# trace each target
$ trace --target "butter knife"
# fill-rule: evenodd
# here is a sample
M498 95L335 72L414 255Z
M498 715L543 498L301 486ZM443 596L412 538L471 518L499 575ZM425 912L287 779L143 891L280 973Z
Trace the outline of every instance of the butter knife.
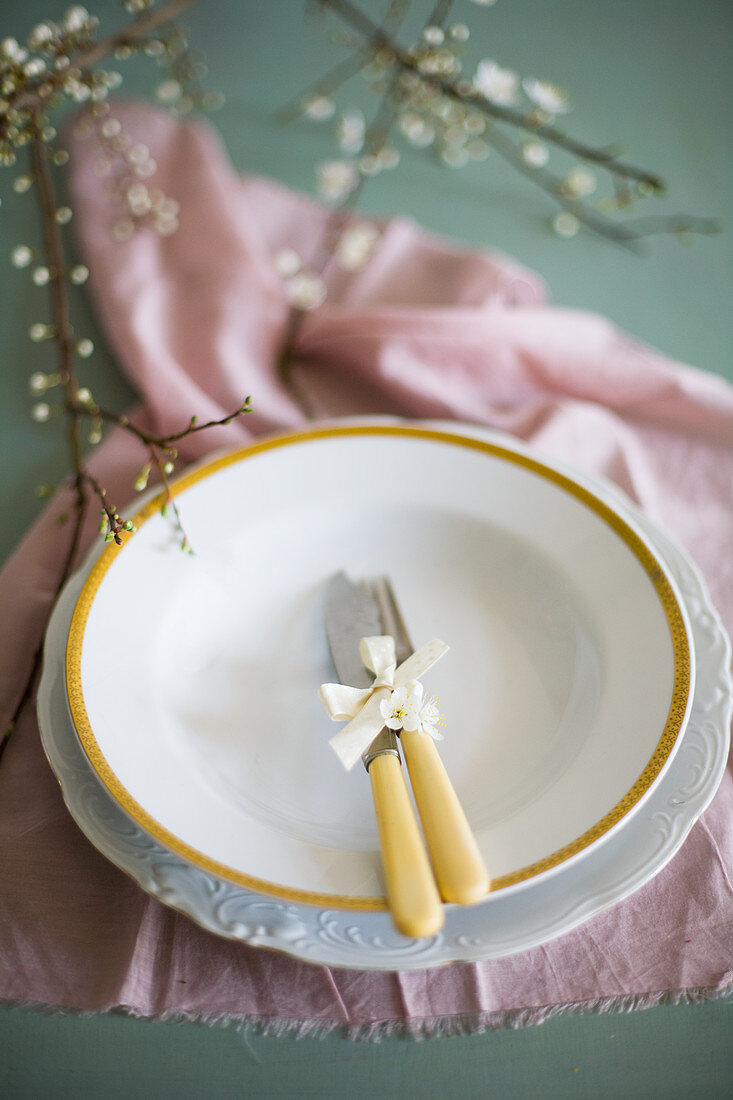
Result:
M401 729L400 738L414 796L441 896L446 901L470 905L486 895L489 888L489 875L467 818L440 757L433 738L416 730ZM413 647L390 582L386 577L376 577L370 584L379 608L382 632L394 638L398 666L412 654Z
M402 769L397 740L392 730L384 728L361 757L369 775L376 817L387 900L395 927L404 935L416 938L433 935L443 926L444 918L443 909L431 866L409 796ZM331 578L327 586L325 608L325 627L331 653L340 682L357 687L368 687L373 679L359 656L359 642L362 637L382 634L379 609L367 584L351 582L342 571Z

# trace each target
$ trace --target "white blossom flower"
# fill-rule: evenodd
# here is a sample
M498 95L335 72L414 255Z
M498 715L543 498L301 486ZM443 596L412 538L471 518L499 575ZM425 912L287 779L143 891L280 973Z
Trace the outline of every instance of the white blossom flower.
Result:
M473 81L474 88L487 99L498 105L508 106L514 104L517 100L519 81L519 77L514 71L502 68L493 60L485 59L479 62Z
M427 147L432 143L435 137L435 129L421 116L417 112L409 111L401 115L399 122L400 127L409 142L418 147Z
M570 109L570 103L566 91L551 83L541 81L534 78L525 78L522 83L525 92L528 97L536 106L550 114L554 115L567 113Z
M356 186L358 182L358 172L353 162L346 160L323 161L317 169L318 192L322 198L328 201L340 201L347 197Z
M25 268L30 264L33 258L33 252L27 245L18 245L13 251L11 255L11 261L14 266L18 268Z
M439 728L444 724L444 719L438 708L438 699L431 695L425 697L423 685L418 681L413 681L408 685L411 700L416 712L416 726L404 726L408 729L415 729L421 734L426 734L437 740L443 740L443 735Z
M300 269L301 265L301 258L294 249L285 247L278 250L275 254L273 260L275 269L279 275L285 278L295 275Z
M377 155L378 162L381 169L395 169L399 163L399 153L397 149L392 146L386 145L382 147Z
M30 376L29 383L29 388L32 393L44 393L49 387L48 375L41 372L35 372Z
M358 109L351 109L343 112L338 124L337 131L339 146L343 154L354 155L360 153L363 147L365 134L365 120L363 112Z
M335 111L335 105L333 99L329 96L321 94L315 95L308 99L303 106L304 115L314 121L323 121L332 117Z
M419 722L414 702L410 691L407 686L394 689L388 698L380 701L380 712L386 726L391 729L395 730L403 728L413 730L417 728Z
M461 168L468 164L470 159L469 154L463 146L454 144L446 144L441 151L441 159L445 165L451 168Z
M66 94L76 102L82 102L89 98L91 93L88 85L82 83L74 78L69 77L64 84L64 90Z
M336 252L336 258L342 267L350 271L356 271L364 267L370 257L378 238L378 231L376 227L368 223L359 223L348 227L344 232L339 240Z
M89 12L82 6L76 5L68 9L65 16L64 23L67 30L73 33L79 33L85 29L89 18Z
M9 61L18 64L24 63L28 57L28 51L21 47L16 39L11 37L7 37L0 42L0 54Z
M593 193L597 185L597 180L595 174L589 169L583 166L577 166L569 171L563 182L564 192L572 197L585 197Z
M453 24L449 29L450 36L454 41L464 42L468 40L470 36L470 29L466 24L462 23Z
M547 164L549 157L549 150L545 145L537 141L530 141L523 144L521 148L521 155L523 160L532 167L542 167Z
M443 735L439 727L443 725L445 720L438 707L438 699L432 696L428 696L418 711L418 718L420 723L419 730L421 734L426 734L437 740L443 740Z
M31 50L36 51L42 50L49 43L54 39L56 32L55 26L48 22L44 22L35 26L28 37L28 45Z
M441 45L445 39L445 33L441 27L432 25L427 27L423 31L423 37L425 41L431 45Z
M323 280L317 273L309 271L300 271L291 277L285 280L284 289L287 300L298 309L305 310L317 309L325 300L327 295L326 287Z
M27 77L34 78L41 75L46 70L46 64L41 58L33 58L24 64L23 72Z
M380 702L380 711L385 724L392 729L404 729L408 731L415 731L432 737L437 740L442 740L443 736L439 728L445 721L438 708L438 700L432 696L425 697L423 685L418 681L411 681L404 686L393 690L388 698Z
M158 84L156 88L156 96L163 104L171 104L180 98L182 91L182 87L179 81L172 79L166 79Z
M359 158L359 169L362 174L369 176L375 176L383 169L377 156L369 154Z
M565 238L570 238L576 235L580 227L580 223L577 217L571 213L566 211L562 211L556 215L553 221L553 228L556 234Z

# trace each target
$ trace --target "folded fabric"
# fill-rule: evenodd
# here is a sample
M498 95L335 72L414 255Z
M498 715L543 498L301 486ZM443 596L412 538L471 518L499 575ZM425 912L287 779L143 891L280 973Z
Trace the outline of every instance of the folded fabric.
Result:
M357 273L331 268L327 302L305 317L296 337L288 389L277 366L289 310L284 285L272 262L277 249L291 247L306 260L316 251L327 213L311 200L266 180L235 176L211 131L144 105L117 104L114 112L128 134L151 149L158 167L154 185L180 202L180 229L169 237L145 228L121 243L110 232L121 211L94 170L94 142L74 141L71 180L80 250L91 271L91 291L110 346L142 397L138 419L162 434L180 430L195 412L202 419L223 417L251 393L255 412L225 427L183 440L182 459L303 422L303 403L318 417L373 413L454 418L506 430L548 455L612 479L684 545L698 562L730 632L733 616L733 388L721 380L670 361L619 332L601 316L547 306L541 280L500 254L462 250L432 238L404 218L380 224L372 260ZM41 748L33 709L29 706L7 749L0 770L0 998L90 1011L122 1006L135 1014L244 1021L307 1033L343 1027L354 1034L467 1030L539 1020L567 1005L626 1006L715 994L733 981L733 777L728 770L716 797L675 858L639 892L556 941L508 959L407 973L333 971L215 937L146 895L93 848L70 818ZM4 609L0 698L4 721L13 710L47 619L65 548L55 518L67 506L62 498L51 504L0 576L0 601ZM146 458L134 441L116 431L97 449L92 467L120 503L130 497L135 474ZM91 545L96 524L91 518L84 543Z

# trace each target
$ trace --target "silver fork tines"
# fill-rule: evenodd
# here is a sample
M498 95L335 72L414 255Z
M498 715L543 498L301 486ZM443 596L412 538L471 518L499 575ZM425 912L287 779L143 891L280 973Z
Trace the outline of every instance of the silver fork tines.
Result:
M413 653L413 647L409 634L395 597L391 583L387 576L383 575L370 579L370 588L379 608L382 621L382 628L385 635L392 635L395 641L396 660L399 665Z

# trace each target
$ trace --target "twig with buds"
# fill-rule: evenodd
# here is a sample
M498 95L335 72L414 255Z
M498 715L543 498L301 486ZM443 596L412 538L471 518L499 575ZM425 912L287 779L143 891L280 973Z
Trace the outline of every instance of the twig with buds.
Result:
M525 110L516 106L517 74L484 60L472 80L464 77L458 51L471 32L463 23L446 30L445 24L450 4L435 4L434 14L415 43L406 48L400 45L393 30L377 22L351 0L321 0L321 7L341 18L356 36L352 57L328 75L328 84L311 90L304 114L314 96L324 102L351 73L347 61L352 61L365 71L370 64L379 71L378 86L389 80L394 107L409 141L423 148L437 143L439 132L444 142L441 157L448 166L456 168L485 157L490 147L562 207L553 225L560 236L572 236L581 224L612 241L631 247L650 234L712 234L721 228L715 219L679 215L619 220L609 215L627 209L633 200L664 195L666 187L658 174L625 161L615 149L577 141L556 123L555 116L568 110L567 97L559 88L533 79L521 82L531 105ZM579 167L561 177L545 168L549 155L548 145L574 157L582 164L609 173L616 195L592 205L587 199L596 187L591 168ZM530 139L518 145L505 130L528 134ZM325 102L320 115L326 117Z
M154 173L155 166L145 149L135 147L110 115L106 94L119 83L118 75L96 67L111 52L122 58L144 43L147 52L170 66L166 95L158 95L180 111L206 98L197 81L202 65L189 57L186 40L171 20L195 0L172 0L153 12L151 0L124 0L134 20L122 31L96 43L97 20L79 5L68 10L63 24L41 23L31 31L27 49L8 37L0 45L0 164L13 165L24 146L29 156L29 172L16 178L14 190L21 195L35 187L42 242L39 250L18 244L11 256L15 267L35 265L31 274L37 286L48 286L51 321L32 324L29 335L34 342L52 341L55 351L55 366L49 374L37 370L30 378L30 389L37 399L31 414L39 424L59 415L65 418L71 472L67 484L73 492L73 523L56 590L58 595L74 567L90 502L96 497L102 513L100 528L106 539L121 545L124 532L134 530L132 521L121 516L88 465L83 432L88 425L88 443L99 443L105 422L137 438L150 456L135 485L144 489L154 468L164 488L163 511L171 513L183 550L191 550L169 482L178 453L175 445L193 433L230 423L251 410L250 397L223 418L199 424L195 415L182 430L157 438L129 421L127 417L97 405L89 389L79 385L78 362L89 357L95 349L90 338L76 339L70 319L69 284L82 285L90 274L84 264L67 264L62 229L72 219L72 210L58 201L51 166L65 164L69 154L53 145L56 134L47 113L67 98L86 105L79 124L96 137L111 167L116 164L117 193L129 206L130 232L143 221L162 234L175 231L177 210L164 195L153 201L142 181ZM29 677L0 745L0 757L32 693L43 653L40 645L33 659ZM52 404L45 395L57 389L60 400ZM149 38L154 29L161 28L160 38ZM124 237L118 222L116 237ZM54 490L43 486L45 496Z

